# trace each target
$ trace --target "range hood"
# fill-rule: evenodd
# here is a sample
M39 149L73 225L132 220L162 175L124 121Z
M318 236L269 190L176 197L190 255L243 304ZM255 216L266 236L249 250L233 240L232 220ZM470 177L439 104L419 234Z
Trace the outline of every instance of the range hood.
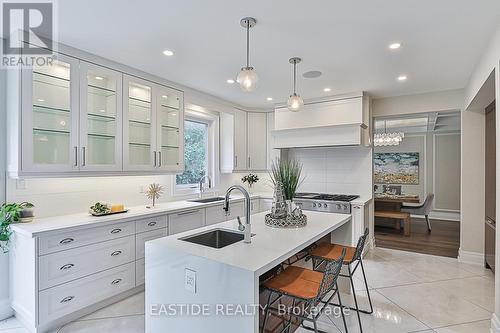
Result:
M370 117L370 101L368 96L363 93L358 93L307 101L300 112L290 112L286 106L279 106L275 108L275 120L273 134L273 148L279 149L286 148L297 148L343 146L371 146L371 132L369 127Z

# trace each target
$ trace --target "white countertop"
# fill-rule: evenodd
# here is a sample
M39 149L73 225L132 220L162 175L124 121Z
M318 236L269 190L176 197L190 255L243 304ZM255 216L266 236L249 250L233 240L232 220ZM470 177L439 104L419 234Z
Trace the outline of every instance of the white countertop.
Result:
M373 198L372 197L368 197L360 196L360 197L350 202L351 204L358 205L365 205L373 200Z
M71 228L84 228L116 223L169 214L178 212L193 208L203 208L221 204L222 201L206 203L197 203L185 200L157 204L153 210L142 206L125 207L130 211L126 213L97 217L92 216L88 212L75 214L43 218L36 218L32 223L19 223L11 225L13 231L30 237L37 237L44 233ZM267 193L251 194L251 199L266 198L272 198L272 194ZM231 201L242 201L244 196L237 194L231 195Z
M308 222L306 227L291 229L273 228L265 225L265 212L253 215L251 220L253 237L251 244L246 244L242 241L219 249L212 248L180 240L180 238L201 233L205 231L219 228L237 231L238 224L236 220L224 222L150 241L146 243L146 247L154 251L162 251L162 246L166 251L170 249L191 255L208 259L254 272L258 276L274 267L302 249L325 236L351 220L351 215L307 211Z

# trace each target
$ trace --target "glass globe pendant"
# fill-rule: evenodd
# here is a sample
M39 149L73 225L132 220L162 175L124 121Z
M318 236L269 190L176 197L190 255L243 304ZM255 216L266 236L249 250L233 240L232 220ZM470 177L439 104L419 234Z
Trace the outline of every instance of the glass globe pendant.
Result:
M246 17L240 20L240 25L245 28L247 33L246 36L246 67L241 68L241 70L237 76L237 81L243 91L248 92L252 92L257 88L258 78L257 74L254 68L249 65L249 30L256 25L256 19L251 17Z
M288 60L292 64L294 69L293 74L293 93L288 99L287 106L290 111L296 112L301 110L304 105L304 102L301 96L296 93L296 65L301 62L301 58L295 57Z

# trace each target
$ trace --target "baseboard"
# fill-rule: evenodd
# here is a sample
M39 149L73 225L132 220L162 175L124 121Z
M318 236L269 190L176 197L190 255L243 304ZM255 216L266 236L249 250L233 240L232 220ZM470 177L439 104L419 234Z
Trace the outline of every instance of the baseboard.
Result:
M485 262L484 253L473 252L465 251L460 248L459 251L458 261L462 263L477 265L482 265L483 267Z
M6 300L0 300L0 320L6 319L14 315L13 308L12 310L11 304L9 299L4 299Z
M491 321L491 325L490 332L493 333L500 333L500 321L494 312L492 315Z

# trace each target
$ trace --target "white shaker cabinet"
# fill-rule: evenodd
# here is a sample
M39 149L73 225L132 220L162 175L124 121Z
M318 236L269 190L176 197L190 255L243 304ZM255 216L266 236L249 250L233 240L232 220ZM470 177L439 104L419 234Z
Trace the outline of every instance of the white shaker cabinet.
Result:
M168 234L171 235L194 229L201 227L205 225L205 208L197 209L190 210L168 215Z
M250 170L267 170L267 113L248 112L248 122L247 126L248 136L248 155L247 168Z
M247 145L247 113L243 111L236 110L234 114L234 138L233 136L234 144L234 165L233 170L238 171L242 171L247 170L248 165L247 158L248 154Z

